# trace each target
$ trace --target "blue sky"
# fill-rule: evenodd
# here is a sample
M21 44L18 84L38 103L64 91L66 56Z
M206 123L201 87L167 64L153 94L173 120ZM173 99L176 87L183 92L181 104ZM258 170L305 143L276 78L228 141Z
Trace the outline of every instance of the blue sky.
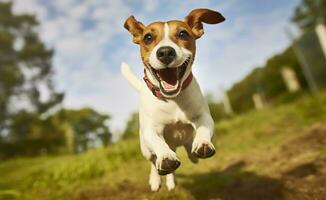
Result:
M55 81L58 89L67 93L63 104L67 107L77 108L85 106L90 106L102 112L112 115L111 126L115 129L121 129L129 115L133 111L137 111L138 103L138 95L121 76L119 71L121 62L128 62L138 76L142 77L142 66L139 54L139 47L132 43L131 36L123 27L124 20L129 16L133 15L145 24L155 21L165 21L171 19L183 19L193 8L206 7L220 12L227 18L224 23L217 25L205 25L205 35L197 41L197 57L193 67L195 75L205 93L210 92L218 99L220 88L229 88L232 84L241 79L255 67L263 65L270 56L284 49L289 43L284 32L285 27L290 26L290 19L295 6L299 4L300 0L275 0L271 1L263 0L186 0L182 1L172 0L141 0L137 1L123 0L14 0L14 12L19 13L27 12L35 14L41 23L38 31L43 41L50 47L55 49L54 63L55 75Z

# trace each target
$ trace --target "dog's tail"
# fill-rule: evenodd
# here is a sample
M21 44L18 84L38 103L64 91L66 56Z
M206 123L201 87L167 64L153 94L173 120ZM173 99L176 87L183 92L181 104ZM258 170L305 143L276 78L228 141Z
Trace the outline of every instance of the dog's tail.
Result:
M140 91L142 86L142 82L136 77L130 69L130 68L126 63L122 63L121 66L121 71L123 75L127 80L130 84L131 85L136 89L138 90L136 91Z

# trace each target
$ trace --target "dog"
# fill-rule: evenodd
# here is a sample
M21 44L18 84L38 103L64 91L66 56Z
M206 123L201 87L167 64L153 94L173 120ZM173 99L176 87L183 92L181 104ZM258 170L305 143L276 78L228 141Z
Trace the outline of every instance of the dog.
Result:
M121 68L122 73L131 85L139 91L140 95L139 123L140 125L140 141L141 151L145 158L151 161L151 169L149 178L150 190L155 191L159 190L161 182L161 176L166 175L166 185L169 191L175 188L174 171L180 166L180 162L175 152L177 147L183 146L192 162L197 163L199 158L209 158L215 154L215 149L211 141L214 130L214 122L211 116L208 105L203 96L200 88L195 78L192 73L192 65L194 61L196 50L196 40L204 34L203 23L210 24L217 24L222 22L226 19L218 12L207 9L195 9L190 12L183 21L175 20L164 22L155 22L146 26L131 16L125 21L124 26L131 34L134 42L140 46L141 59L144 65L144 81L139 80L131 71L127 64L122 63Z

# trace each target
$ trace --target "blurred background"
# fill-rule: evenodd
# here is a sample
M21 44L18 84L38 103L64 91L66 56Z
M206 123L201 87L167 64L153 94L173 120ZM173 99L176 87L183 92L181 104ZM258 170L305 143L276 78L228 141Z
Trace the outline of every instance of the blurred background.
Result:
M55 0L0 0L0 199L227 199L256 200L265 199L326 199L326 4L326 0L296 0L282 1L198 0L176 1L143 0L139 1L125 0ZM211 112L216 124L214 142L218 152L213 158L201 161L196 165L190 163L183 150L177 150L183 165L177 170L178 187L172 192L168 192L163 186L159 193L150 193L148 185L149 163L141 156L138 138L138 95L120 74L120 62L127 62L141 79L143 69L138 46L132 43L131 35L122 27L125 20L131 14L146 25L155 21L166 21L172 19L183 19L193 8L205 7L221 12L227 20L220 25L204 25L205 35L197 41L197 53L193 71L208 101Z

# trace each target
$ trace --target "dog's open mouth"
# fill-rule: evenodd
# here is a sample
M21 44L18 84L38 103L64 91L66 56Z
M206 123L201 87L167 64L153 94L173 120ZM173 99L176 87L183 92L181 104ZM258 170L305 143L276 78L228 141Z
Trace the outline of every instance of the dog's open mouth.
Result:
M167 95L172 95L178 92L181 87L181 82L184 75L188 66L190 61L190 57L188 57L180 66L172 68L161 69L157 70L150 66L152 73L159 83L161 92L162 92Z

